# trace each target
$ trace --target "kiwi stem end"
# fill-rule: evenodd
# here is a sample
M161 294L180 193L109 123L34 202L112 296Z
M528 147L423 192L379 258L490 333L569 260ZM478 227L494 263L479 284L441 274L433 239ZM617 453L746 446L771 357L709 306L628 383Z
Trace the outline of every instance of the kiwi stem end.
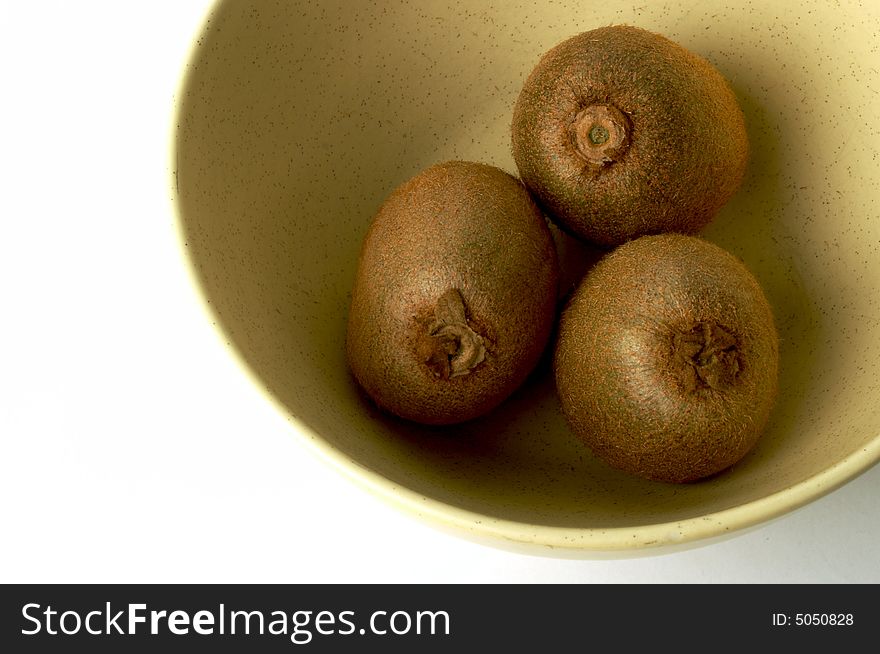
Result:
M466 375L485 360L486 350L483 338L468 325L464 301L459 291L453 288L445 292L438 300L434 312L435 321L429 327L429 339L428 355L425 362L436 378L448 379Z
M629 146L631 125L627 116L613 106L599 104L588 106L580 110L575 116L571 126L572 139L579 156L591 164L602 166L615 162L622 156Z
M740 365L737 339L730 331L712 321L697 322L689 331L676 332L673 337L673 356L677 363L678 375L688 392L694 392L702 388L711 388L717 390L723 390L734 385L736 378L740 371Z

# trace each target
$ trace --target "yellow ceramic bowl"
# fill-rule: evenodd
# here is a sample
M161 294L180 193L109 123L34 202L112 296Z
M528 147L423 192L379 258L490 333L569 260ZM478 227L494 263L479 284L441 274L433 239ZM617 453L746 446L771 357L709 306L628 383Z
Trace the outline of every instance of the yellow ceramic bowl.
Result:
M880 9L871 3L779 2L509 2L431 1L290 2L227 0L216 4L192 50L180 91L174 148L176 196L185 251L212 315L246 368L301 434L340 468L383 496L447 528L497 544L568 555L620 556L700 543L765 521L812 501L869 468L880 456L880 134ZM773 306L781 338L781 393L771 424L755 450L736 466L712 480L685 486L645 482L607 467L574 440L562 417L547 363L494 414L462 426L437 430L404 423L382 415L360 394L345 365L343 337L357 254L370 219L392 188L433 163L456 158L486 162L515 173L508 137L512 108L525 77L545 50L575 33L611 23L629 23L662 33L711 60L731 82L746 115L753 157L743 187L702 235L741 257L760 280ZM569 265L583 252L565 242Z

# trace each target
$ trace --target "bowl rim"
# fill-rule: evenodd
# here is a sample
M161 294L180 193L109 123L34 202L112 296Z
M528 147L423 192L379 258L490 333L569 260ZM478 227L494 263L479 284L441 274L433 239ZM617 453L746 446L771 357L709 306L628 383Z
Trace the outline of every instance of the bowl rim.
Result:
M177 139L184 95L200 38L218 5L216 0L208 8L194 31L178 74L168 125L168 158L166 162L170 194L168 199L174 222L175 240L192 291L199 300L202 313L237 365L261 393L294 427L293 432L317 457L363 488L410 515L461 536L475 539L500 548L561 556L626 556L637 550L646 554L708 543L719 537L731 536L791 512L834 491L880 462L880 434L823 471L765 497L719 511L681 520L629 527L557 527L494 517L432 498L397 483L361 464L331 444L313 429L291 414L278 398L273 395L246 360L242 352L229 341L221 317L206 295L194 259L188 251L177 182Z

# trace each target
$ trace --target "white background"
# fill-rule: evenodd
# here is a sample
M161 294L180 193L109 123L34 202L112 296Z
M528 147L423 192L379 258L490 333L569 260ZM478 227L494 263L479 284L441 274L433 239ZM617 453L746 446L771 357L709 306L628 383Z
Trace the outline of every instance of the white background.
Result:
M173 101L190 42L211 2L205 0L151 2L0 2L0 474L0 582L880 582L880 466L800 511L730 540L677 554L616 561L571 561L524 556L482 546L439 532L389 507L339 475L301 443L290 426L241 371L203 311L179 252L170 197L168 155Z

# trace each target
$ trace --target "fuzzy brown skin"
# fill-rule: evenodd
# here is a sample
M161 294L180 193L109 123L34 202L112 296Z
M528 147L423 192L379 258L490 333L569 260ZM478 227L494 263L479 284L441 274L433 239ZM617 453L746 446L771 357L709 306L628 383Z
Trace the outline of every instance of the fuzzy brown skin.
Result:
M521 178L555 221L574 234L603 246L613 246L642 235L673 232L694 233L709 222L740 186L747 166L748 143L743 114L731 89L719 72L708 62L662 36L635 27L612 26L583 33L561 43L545 54L528 78L515 105L512 126L512 150ZM608 148L607 143L593 143L585 137L591 133L600 140L608 134L617 140L609 156L592 155L593 148Z
M475 418L495 408L521 384L536 365L553 328L559 274L555 248L542 212L516 178L492 166L465 162L450 162L433 166L397 188L383 203L364 240L354 286L346 339L348 361L355 378L380 407L403 418L427 424L451 424Z
M585 278L562 315L554 361L556 381L563 410L575 433L601 458L613 466L644 478L669 482L692 482L720 471L740 460L754 445L765 426L777 395L778 339L770 306L756 280L740 261L722 249L696 237L668 234L637 238L606 255Z

